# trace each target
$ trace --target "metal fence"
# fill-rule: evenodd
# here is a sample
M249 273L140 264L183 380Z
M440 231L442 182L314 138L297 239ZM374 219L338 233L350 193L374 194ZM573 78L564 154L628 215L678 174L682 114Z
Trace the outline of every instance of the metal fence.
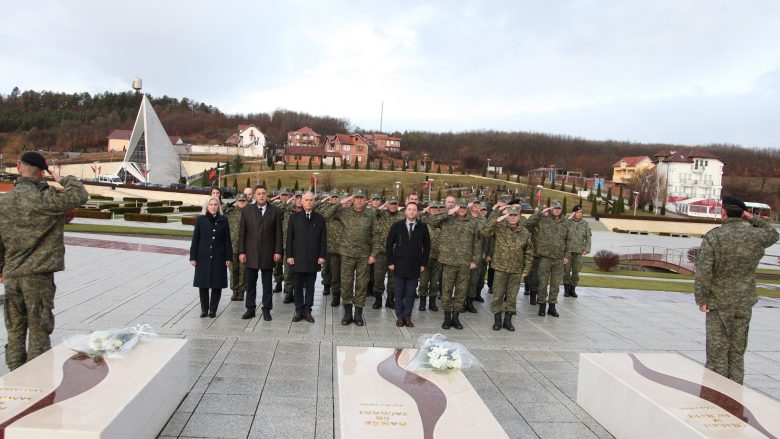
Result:
M654 246L623 246L619 248L620 261L641 261L641 260L662 262L695 272L695 261L690 261L688 253L689 249L676 249Z

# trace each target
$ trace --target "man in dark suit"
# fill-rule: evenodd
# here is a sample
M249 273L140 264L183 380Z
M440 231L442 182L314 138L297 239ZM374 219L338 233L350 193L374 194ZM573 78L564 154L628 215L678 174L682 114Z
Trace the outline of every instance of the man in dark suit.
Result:
M395 296L396 324L399 328L403 326L414 327L411 318L419 276L424 271L428 261L430 249L430 239L428 228L423 224L417 221L418 205L413 202L409 202L404 209L405 219L394 223L390 229L386 244L386 249L388 268L393 272L395 288Z
M259 270L262 277L262 311L264 320L268 321L272 320L270 312L272 308L272 272L276 262L281 261L282 245L282 214L280 209L268 203L268 191L264 185L256 185L254 194L255 204L249 206L241 211L238 245L239 261L246 265L246 310L241 319L249 319L255 316L256 304L256 290Z
M327 253L327 234L325 220L321 214L313 211L314 205L314 194L310 192L305 192L302 198L303 210L295 213L291 216L288 224L287 241L285 248L287 252L287 262L294 275L294 291L295 313L292 322L297 322L303 319L313 324L314 320L311 314L313 302L316 274L324 263Z

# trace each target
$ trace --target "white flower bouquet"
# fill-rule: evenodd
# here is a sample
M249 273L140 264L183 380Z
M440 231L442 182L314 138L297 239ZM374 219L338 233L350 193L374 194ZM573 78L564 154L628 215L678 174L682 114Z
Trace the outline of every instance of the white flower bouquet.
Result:
M140 324L133 327L119 328L97 331L87 334L75 334L64 341L72 349L90 356L95 357L120 358L125 356L136 344L143 337L152 337L157 335L152 330L151 326L147 324Z
M419 351L412 360L409 365L409 369L432 369L438 371L447 371L479 366L479 363L473 355L461 344L447 340L443 334L438 333L433 335L428 334L424 335L419 338Z

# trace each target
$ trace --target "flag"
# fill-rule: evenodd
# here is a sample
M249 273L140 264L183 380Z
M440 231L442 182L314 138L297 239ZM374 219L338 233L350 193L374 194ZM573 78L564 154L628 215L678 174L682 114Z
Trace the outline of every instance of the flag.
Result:
M208 179L210 180L215 179L217 175L215 170L213 169L211 169L208 175Z
M315 180L314 176L311 176L310 179L310 184L311 186L315 185L316 180Z

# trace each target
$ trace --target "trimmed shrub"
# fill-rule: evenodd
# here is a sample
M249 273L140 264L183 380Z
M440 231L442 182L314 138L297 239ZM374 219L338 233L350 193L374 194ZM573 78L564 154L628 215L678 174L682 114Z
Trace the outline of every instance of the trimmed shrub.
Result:
M141 209L140 207L118 207L110 209L111 212L115 214L120 214L125 215L123 214L133 213L137 214L140 213Z
M156 207L152 206L154 207L147 207L146 211L148 212L146 213L173 213L174 211L174 207Z
M594 261L599 271L608 272L619 264L620 259L619 255L613 252L606 250L599 250L594 256Z
M144 202L144 203L148 201L149 200L145 198L131 197L123 197L123 201L135 201Z
M74 209L75 217L87 218L102 219L112 219L112 212L103 212L91 209Z
M114 201L114 199L115 198L106 196L95 194L89 194L89 199L96 200L105 200Z
M182 206L178 207L178 212L182 213L187 212L199 212L203 209L202 208L201 206L188 205L186 206Z
M167 200L163 202L163 205L172 206L179 206L183 205L183 201L173 200Z
M182 217L181 220L182 224L186 225L190 225L194 226L197 218L197 216L188 216L186 217Z
M160 223L167 223L167 217L163 215L143 214L131 214L129 213L124 216L125 221L151 222Z
M101 203L98 205L95 206L102 210L105 209L110 209L119 207L121 206L117 203Z
M132 208L139 207L139 208L144 206L145 205L141 202L132 201L130 202L125 202L123 203L123 207L128 207Z
M146 205L148 207L158 207L163 206L163 202L161 201L150 201L152 202L147 202Z

